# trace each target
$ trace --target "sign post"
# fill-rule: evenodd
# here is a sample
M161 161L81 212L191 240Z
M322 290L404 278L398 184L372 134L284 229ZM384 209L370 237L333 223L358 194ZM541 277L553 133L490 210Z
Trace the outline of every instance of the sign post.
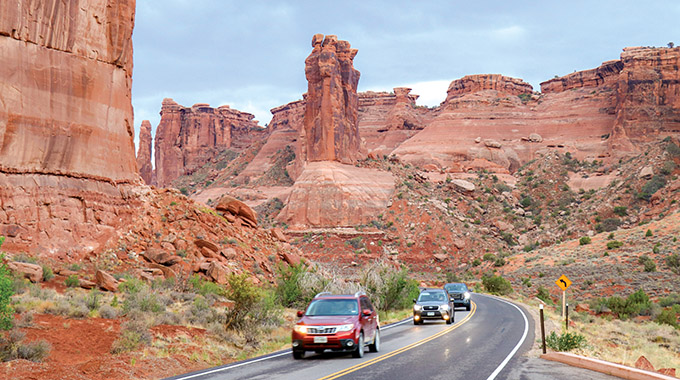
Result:
M555 283L562 289L562 317L566 317L566 292L567 288L569 288L572 283L566 275L562 275Z

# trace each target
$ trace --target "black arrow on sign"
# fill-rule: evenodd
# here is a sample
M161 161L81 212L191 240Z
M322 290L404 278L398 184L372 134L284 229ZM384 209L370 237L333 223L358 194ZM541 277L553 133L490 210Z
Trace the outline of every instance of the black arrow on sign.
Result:
M558 280L564 285L564 288L567 288L568 286L565 280L563 279Z

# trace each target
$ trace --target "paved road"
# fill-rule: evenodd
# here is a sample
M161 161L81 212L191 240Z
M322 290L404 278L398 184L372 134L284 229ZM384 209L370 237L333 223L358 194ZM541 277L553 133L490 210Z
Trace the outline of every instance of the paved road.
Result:
M460 310L456 312L454 325L447 325L443 322L428 321L423 325L414 326L411 320L383 328L381 336L381 351L377 353L368 353L361 359L354 359L351 355L330 353L318 354L307 353L303 360L294 360L290 351L281 352L263 357L172 378L178 380L257 379L290 379L294 380L317 379L383 379L387 380L412 379L461 379L472 380L513 379L522 380L555 379L560 380L589 379L606 380L615 378L557 363L523 357L535 340L533 321L520 307L498 298L474 293L472 310L468 312Z

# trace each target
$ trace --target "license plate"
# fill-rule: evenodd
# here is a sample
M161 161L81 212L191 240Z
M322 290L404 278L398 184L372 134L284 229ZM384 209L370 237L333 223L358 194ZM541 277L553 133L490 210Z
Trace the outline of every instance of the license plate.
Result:
M327 343L327 337L325 336L318 336L314 337L314 343Z
M430 316L434 316L435 313L433 312L428 312L427 315Z

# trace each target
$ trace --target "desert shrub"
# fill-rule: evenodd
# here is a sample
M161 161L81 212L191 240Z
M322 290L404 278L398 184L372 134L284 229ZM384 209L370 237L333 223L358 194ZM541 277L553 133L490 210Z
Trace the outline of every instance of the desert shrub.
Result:
M619 319L623 320L640 315L651 315L653 308L652 303L646 293L641 289L631 294L625 299L618 296L613 296L609 298L596 299L593 309L597 312L603 312L608 310L617 315Z
M512 286L510 282L502 277L493 275L494 276L484 276L482 280L484 287L489 293L497 295L505 295L509 294L513 292Z
M584 236L579 239L579 244L582 245L586 245L591 243L591 238L587 236Z
M65 285L70 288L78 287L79 285L79 281L78 276L74 274L67 277L65 281Z
M615 231L622 223L620 219L616 218L608 218L599 223L595 226L595 228L598 233Z
M453 283L462 282L462 281L461 277L452 271L448 271L445 276L447 284L448 283Z
M48 281L54 278L54 274L52 270L49 266L45 265L42 265L43 275L43 281Z
M544 287L539 285L536 297L543 301L544 302L549 305L553 305L553 301L548 290Z
M143 312L159 313L165 310L165 306L159 299L158 295L147 286L135 293L128 294L125 299L122 305L122 312L127 315L136 310Z
M228 284L226 297L234 302L233 307L229 309L227 316L226 327L251 331L256 330L259 321L255 320L253 311L254 312L264 299L263 291L251 282L247 273L241 274L230 274L227 280Z
M660 175L655 175L642 187L640 191L637 195L638 199L649 201L654 193L666 185L666 180L664 176Z
M499 256L499 258L498 256L494 262L494 266L497 267L501 267L505 265L506 263L505 259L504 258Z
M651 229L648 229L645 234L645 237L652 237L653 235L653 231L652 233Z
M151 344L152 338L148 328L147 322L142 320L130 320L122 324L119 337L113 342L111 349L111 353L118 354L123 352L132 351L143 345Z
M388 263L380 262L364 269L360 278L360 284L365 289L367 294L371 299L377 309L385 311L390 310L407 308L412 303L412 299L418 296L419 290L417 281L413 280L408 277L408 271L404 268L398 270Z
M0 336L0 361L4 362L19 359L23 359L38 362L43 360L48 356L51 349L50 345L46 341L42 340L28 343L21 343L25 336L26 335L18 330L11 330L6 337Z
M3 262L4 255L0 255L0 330L8 330L12 328L13 324L13 313L14 311L11 305L11 298L14 293L13 288L13 280L8 269ZM5 237L0 237L0 247L4 238Z
M671 326L675 328L680 328L680 326L677 321L677 317L676 312L672 309L665 309L659 314L655 320L655 322L659 323L660 324L666 324Z
M667 307L676 305L680 305L680 293L672 293L665 297L660 297L658 301L660 307Z
M357 236L357 237L351 239L345 242L345 244L349 245L353 248L356 249L360 249L364 247L364 243L362 242L362 238L361 236Z
M628 215L626 206L615 206L613 210L613 213L619 216L623 217Z
M475 258L472 262L472 266L475 267L481 265L481 260L479 258Z
M672 155L673 156L680 156L680 147L671 141L666 147L666 151Z
M100 300L102 296L102 294L98 289L94 288L88 293L88 295L86 301L87 306L89 310L95 310L99 309L100 305Z
M143 289L149 287L141 280L136 278L126 277L124 282L120 283L118 288L121 292L129 294L134 294L139 292Z
M104 305L99 308L99 314L101 318L110 319L114 319L118 317L119 313L118 314L118 309L112 307L108 305Z
M546 338L546 345L552 349L561 352L568 351L579 348L585 345L586 341L585 337L579 334L566 332L558 336L554 330Z
M648 256L647 255L643 255L639 257L638 262L639 264L643 265L645 273L646 272L656 272L656 265L652 259Z
M606 243L607 250L608 249L615 249L619 248L623 246L623 243L619 241L615 240L613 240Z
M226 292L224 287L216 283L202 279L199 275L193 275L189 281L190 286L193 291L205 297L211 294L218 296L225 296Z
M677 165L672 161L665 161L660 171L661 173L665 175L669 175L676 169Z
M492 253L486 253L485 255L484 253L483 260L486 261L495 261L496 259L496 255Z
M665 262L671 271L675 273L680 275L680 255L678 254L675 254L668 256L665 258Z

